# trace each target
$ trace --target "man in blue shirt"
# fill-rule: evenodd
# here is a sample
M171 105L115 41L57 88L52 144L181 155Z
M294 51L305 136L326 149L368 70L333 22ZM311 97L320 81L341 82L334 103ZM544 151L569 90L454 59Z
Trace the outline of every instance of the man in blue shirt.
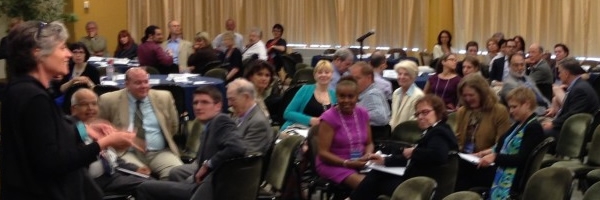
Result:
M377 89L375 86L374 79L373 70L371 66L365 62L360 61L354 64L350 69L350 73L355 80L357 81L359 89L359 100L358 104L368 110L370 125L373 126L383 126L388 125L391 117L390 108L387 99L381 90Z
M190 55L194 52L193 47L191 42L183 39L182 32L182 28L180 22L175 20L171 20L168 25L169 29L169 35L166 41L162 42L162 48L166 50L172 56L173 60L173 65L176 65L179 71L172 71L176 73L179 72L188 72L187 66L187 62ZM171 68L175 69L176 67Z

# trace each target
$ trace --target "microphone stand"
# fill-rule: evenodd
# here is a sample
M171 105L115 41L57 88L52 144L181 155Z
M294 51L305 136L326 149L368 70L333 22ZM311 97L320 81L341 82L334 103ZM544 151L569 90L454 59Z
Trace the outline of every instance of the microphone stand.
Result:
M363 61L363 59L362 55L364 54L363 49L363 45L364 47L363 42L365 40L359 40L360 47L359 49L359 53L358 58L359 56L359 61Z

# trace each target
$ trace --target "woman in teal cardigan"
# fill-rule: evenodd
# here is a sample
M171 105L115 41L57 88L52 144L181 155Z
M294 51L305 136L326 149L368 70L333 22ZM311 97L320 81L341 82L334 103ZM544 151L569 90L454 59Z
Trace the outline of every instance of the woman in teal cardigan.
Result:
M301 87L285 110L284 115L286 122L282 125L281 130L285 130L289 126L293 124L299 124L307 126L311 126L318 125L320 121L320 115L326 110L337 103L337 99L333 90L328 89L328 86L332 79L333 68L330 62L325 60L322 60L317 63L313 72L316 82L315 84L308 84Z

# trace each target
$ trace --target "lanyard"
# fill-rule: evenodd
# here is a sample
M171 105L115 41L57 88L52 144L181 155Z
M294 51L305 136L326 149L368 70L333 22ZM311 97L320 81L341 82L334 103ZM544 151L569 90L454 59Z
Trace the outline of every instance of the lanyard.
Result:
M341 112L338 107L337 111L341 121L341 123L346 133L346 137L347 136L350 143L351 154L355 152L358 152L359 148L355 147L355 142L354 137L350 131L350 130ZM359 129L358 120L356 115L356 111L354 110L352 114L354 120L356 133L359 133L360 127ZM358 137L360 137L360 134L357 134Z
M511 134L507 137L503 144L501 151L507 148L507 146L510 142L517 134L520 130L521 129L525 128L528 124L537 119L537 117L535 117L533 118L524 124L520 125L516 127L515 128Z

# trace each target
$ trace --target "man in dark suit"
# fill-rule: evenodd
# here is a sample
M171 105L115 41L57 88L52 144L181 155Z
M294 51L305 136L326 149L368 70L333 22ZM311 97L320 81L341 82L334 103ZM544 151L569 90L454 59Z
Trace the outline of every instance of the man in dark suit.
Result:
M591 85L586 81L581 79L581 75L585 73L578 61L574 59L570 59L562 62L558 65L559 78L563 84L568 85L568 87L563 102L562 107L552 121L548 120L542 123L544 129L547 135L553 136L558 139L561 127L566 120L571 116L578 113L591 113L596 112L599 108L600 101Z
M245 146L240 137L240 135L237 131L237 126L233 120L225 114L221 114L222 104L222 95L218 89L212 86L207 86L199 88L194 92L193 103L195 118L205 124L205 128L201 138L200 148L198 152L197 158L199 165L193 177L194 181L189 179L183 182L153 181L145 182L138 187L136 199L142 200L149 199L191 199L213 199L212 171L229 159L243 156L246 151Z
M509 39L505 41L500 41L499 44L501 47L502 52L504 56L496 59L492 62L492 65L490 69L490 74L489 76L491 82L492 80L492 86L496 85L496 83L500 84L508 74L509 72L509 62L508 58L515 53L516 53L516 44L514 40L510 39Z

